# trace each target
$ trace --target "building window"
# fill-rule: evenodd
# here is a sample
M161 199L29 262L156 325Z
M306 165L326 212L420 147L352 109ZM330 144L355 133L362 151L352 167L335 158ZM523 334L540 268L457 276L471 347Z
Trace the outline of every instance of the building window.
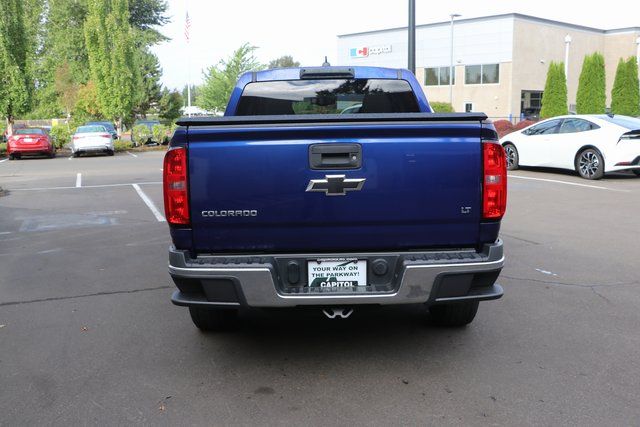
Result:
M471 85L474 84L495 84L499 83L499 64L484 64L482 65L471 65L465 67L465 84Z
M432 67L430 68L425 68L425 86L449 85L450 67ZM454 76L452 84L455 84L455 71Z
M473 103L469 102L465 102L464 106L464 110L466 113L473 112L474 108L473 107Z
M481 84L481 65L476 65L472 66L465 66L465 84Z

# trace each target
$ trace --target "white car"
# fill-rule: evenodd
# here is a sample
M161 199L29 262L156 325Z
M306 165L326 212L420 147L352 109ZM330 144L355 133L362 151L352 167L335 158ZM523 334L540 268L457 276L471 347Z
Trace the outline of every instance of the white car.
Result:
M112 156L114 153L114 142L111 134L103 125L86 125L78 127L72 138L71 149L74 157L78 157L81 153L94 152L102 152Z
M514 170L521 166L535 166L568 169L577 171L580 176L587 179L601 179L606 172L629 170L640 176L640 119L617 115L570 115L556 117L539 122L524 129L506 135L500 139L507 157L507 169Z

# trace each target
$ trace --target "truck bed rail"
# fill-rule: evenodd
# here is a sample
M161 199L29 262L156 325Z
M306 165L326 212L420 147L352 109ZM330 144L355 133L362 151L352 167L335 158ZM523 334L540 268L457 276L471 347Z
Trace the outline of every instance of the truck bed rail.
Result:
M182 117L176 123L181 126L197 127L202 126L221 126L274 125L287 126L312 123L317 124L346 123L369 123L392 122L396 123L442 122L455 122L484 121L488 119L487 115L483 113L380 113L376 114L326 114L292 115L270 115L248 116L202 117Z

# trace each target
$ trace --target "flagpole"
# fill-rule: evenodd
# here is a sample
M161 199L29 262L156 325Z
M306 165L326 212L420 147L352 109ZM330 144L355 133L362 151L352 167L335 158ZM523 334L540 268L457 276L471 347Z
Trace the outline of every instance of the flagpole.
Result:
M190 36L190 25L189 8L189 4L188 0L186 2L186 9L185 34L187 45L187 107L188 117L191 117L191 74L190 70L191 66L191 59Z

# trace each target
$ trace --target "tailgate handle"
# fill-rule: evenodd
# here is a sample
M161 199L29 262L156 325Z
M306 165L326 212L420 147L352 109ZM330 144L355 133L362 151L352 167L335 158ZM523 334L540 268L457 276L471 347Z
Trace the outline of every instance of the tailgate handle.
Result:
M312 144L309 149L309 160L311 169L357 169L361 167L362 161L362 149L360 144Z

